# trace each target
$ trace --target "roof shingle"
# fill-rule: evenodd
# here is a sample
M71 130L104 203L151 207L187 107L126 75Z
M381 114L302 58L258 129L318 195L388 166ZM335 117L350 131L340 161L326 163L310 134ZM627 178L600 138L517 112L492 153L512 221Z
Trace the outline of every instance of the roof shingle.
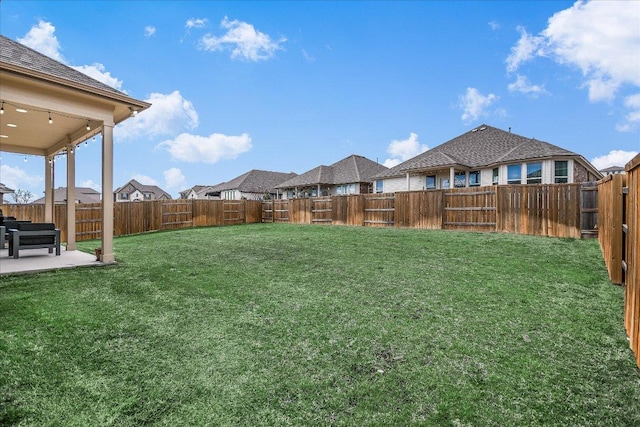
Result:
M376 176L376 178L381 178L402 175L409 171L447 167L457 165L469 168L482 168L502 163L547 158L555 156L579 156L570 151L546 142L522 136L484 124L406 161Z
M10 39L4 36L0 35L0 61L12 65L51 76L66 80L70 82L83 85L122 96L129 96L124 93L93 78L71 67L61 63L24 45Z

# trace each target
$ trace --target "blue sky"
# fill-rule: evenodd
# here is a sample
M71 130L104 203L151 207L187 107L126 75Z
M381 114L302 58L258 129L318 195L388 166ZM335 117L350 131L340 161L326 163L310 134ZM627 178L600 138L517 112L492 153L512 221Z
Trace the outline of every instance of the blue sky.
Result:
M0 32L154 106L115 128L114 187L133 179L159 186L173 195L196 184L210 185L231 179L251 169L302 173L321 164L329 165L353 153L392 166L472 129L482 123L543 140L581 154L600 168L624 164L640 151L640 2L504 1L346 2L85 1L0 1ZM44 160L1 152L0 181L10 187L28 190L40 198L44 188ZM77 151L77 185L100 188L100 143L90 142ZM64 162L57 162L56 186L66 186Z

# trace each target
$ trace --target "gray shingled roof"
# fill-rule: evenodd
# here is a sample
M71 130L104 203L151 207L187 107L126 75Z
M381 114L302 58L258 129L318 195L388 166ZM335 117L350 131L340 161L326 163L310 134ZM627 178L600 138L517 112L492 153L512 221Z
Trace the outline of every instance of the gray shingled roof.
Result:
M626 167L622 166L616 166L614 165L600 170L600 172L615 172L624 171Z
M75 199L80 203L100 203L101 201L100 192L99 192L92 188L84 187L75 187ZM66 195L67 187L59 187L54 190L54 204L59 204L66 203ZM30 204L44 204L46 198L42 197L31 202Z
M181 197L186 197L187 193L191 192L189 191L194 191L198 196L203 195L203 197L205 192L212 188L212 186L206 185L195 185L192 187L187 189L180 192Z
M15 190L12 189L7 187L2 183L0 183L0 195L5 194L9 194L14 193Z
M290 180L281 183L275 188L290 188L317 185L334 185L364 182L370 182L373 176L387 169L386 167L370 160L362 156L355 155L351 155L329 166L322 165L308 171Z
M533 159L540 159L558 156L579 156L575 153L546 142L522 136L483 124L476 128L429 150L394 167L385 172L378 174L375 178L380 178L403 175L411 171L448 167L457 165L470 168L482 168L508 162L515 162Z
M115 190L114 193L117 193L127 186L130 185L135 189L143 193L152 193L155 199L158 199L164 196L169 199L172 198L170 194L163 190L159 187L155 185L146 185L139 183L137 180L133 179L127 183L120 187Z
M296 176L294 172L287 173L259 170L254 169L239 176L229 181L218 184L212 187L209 192L219 192L227 190L238 190L247 193L276 193L275 189L278 184L289 179Z
M4 36L0 35L0 61L9 64L69 81L75 84L81 84L91 88L109 92L122 96L129 96L85 74L17 42L10 39Z

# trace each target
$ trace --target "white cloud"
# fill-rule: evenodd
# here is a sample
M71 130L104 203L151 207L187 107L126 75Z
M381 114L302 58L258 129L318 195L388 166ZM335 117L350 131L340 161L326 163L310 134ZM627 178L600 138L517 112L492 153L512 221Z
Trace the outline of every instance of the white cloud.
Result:
M382 166L384 166L388 168L391 168L401 163L401 160L399 159L386 159Z
M508 72L516 71L521 64L536 57L549 57L559 64L579 69L583 77L583 87L588 89L588 97L591 102L605 101L612 102L618 93L624 86L640 87L640 36L637 23L640 22L640 1L576 1L572 7L562 10L549 18L547 27L537 36L530 35L522 27L518 27L521 37L506 60ZM633 128L637 112L632 99L630 107L626 97L624 105L631 110L623 123L617 126L617 130L628 130Z
M188 19L185 24L186 29L197 28L201 28L205 27L208 23L208 19L204 18L191 18L193 19Z
M156 31L156 27L152 26L146 26L144 29L144 33L145 37L150 37L154 35Z
M475 88L469 87L464 95L459 96L459 105L463 112L461 117L463 121L468 122L477 120L479 117L487 115L487 108L490 106L500 98L494 94L483 95Z
M178 90L168 94L153 93L145 101L153 104L150 108L138 114L135 118L130 118L114 128L115 139L133 139L143 137L166 136L174 135L186 129L190 130L197 128L199 121L199 117L192 103L184 98Z
M312 63L316 61L315 57L314 57L308 53L305 49L302 49L302 54L306 61Z
M249 135L245 133L239 136L229 136L222 134L214 133L209 136L202 136L184 133L174 139L165 141L159 144L156 148L164 148L169 152L174 160L195 163L199 162L212 164L224 159L233 159L252 148L252 141Z
M599 170L601 170L613 166L624 166L639 153L635 151L613 150L607 154L593 158L590 162Z
M527 77L522 75L518 74L515 82L508 85L508 90L511 92L518 92L530 95L536 97L541 94L549 93L545 90L543 85L534 85L530 83Z
M43 176L31 175L18 167L14 167L4 164L0 166L0 175L3 184L10 188L15 190L22 189L31 189L41 184L44 180Z
M60 53L61 47L54 33L56 28L51 23L40 20L37 25L33 26L25 36L25 37L16 39L18 42L31 48L57 61L65 63L66 62Z
M95 63L91 65L73 66L71 67L89 76L90 77L116 89L122 91L122 81L114 77L108 72L103 64L99 63Z
M536 55L542 54L540 47L544 40L544 38L540 36L533 36L528 33L524 27L518 25L517 30L520 32L521 36L516 45L512 47L509 55L506 60L508 73L516 71L521 64L531 59Z
M281 45L287 40L283 37L276 41L272 40L270 36L257 30L250 24L236 20L230 21L226 16L221 23L221 27L228 29L227 33L219 37L208 34L202 37L200 44L202 49L210 51L219 51L230 50L232 59L237 58L256 62L262 60L266 60L272 57L276 51L284 49Z
M411 132L409 138L402 140L394 140L388 145L387 152L393 156L382 164L387 167L392 167L404 161L414 157L427 150L429 146L420 144L416 133Z
M180 169L176 168L171 168L163 172L163 173L167 189L178 189L186 187L186 180Z
M617 130L623 132L629 132L637 129L640 124L640 93L625 97L624 105L629 111L625 116L623 122L619 123L616 127Z
M500 29L501 27L501 26L498 22L494 20L495 21L491 21L487 24L489 25L491 29L495 31Z
M51 23L40 20L37 25L33 26L25 36L26 37L16 39L21 43L55 60L68 65L60 52L61 47L54 33L56 28ZM123 82L110 74L106 69L104 65L100 63L95 63L91 65L70 66L73 68L87 75L92 78L121 91Z
M90 179L80 183L80 187L92 188L93 189L99 192L103 191L102 190L101 184L95 182Z
M542 33L548 46L547 50L552 54L557 62L578 66L587 80L586 85L589 89L591 101L613 99L616 90L623 84L629 83L640 87L640 39L638 31L638 23L640 19L640 1L612 1L604 2L594 1L588 2L578 1L572 7L557 13L549 19L549 25Z
M157 186L158 184L156 180L151 177L141 174L137 173L133 175L131 179L133 179L144 185L153 185Z

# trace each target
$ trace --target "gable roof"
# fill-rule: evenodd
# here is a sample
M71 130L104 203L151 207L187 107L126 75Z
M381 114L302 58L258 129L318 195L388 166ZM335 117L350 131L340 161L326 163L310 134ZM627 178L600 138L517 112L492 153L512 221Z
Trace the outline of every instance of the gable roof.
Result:
M532 138L528 138L484 124L412 158L376 176L378 178L402 175L410 171L414 171L455 166L459 166L467 168L485 168L504 163L555 157L582 157L575 153L552 144ZM582 159L587 164L586 160Z
M194 185L194 186L185 190L181 191L179 193L182 198L186 198L189 192L193 191L195 193L199 196L204 194L208 189L212 188L212 186L202 185Z
M616 172L625 171L625 167L621 166L616 166L614 165L600 170L600 172Z
M217 193L228 190L237 190L246 193L254 193L258 194L271 193L275 193L276 186L280 183L296 176L294 172L286 173L269 171L253 169L229 181L218 184L212 187L206 193Z
M123 96L129 98L126 94L103 83L73 68L55 60L22 44L0 35L0 61L7 65L11 65L50 77L60 79L59 83L69 82L82 85L92 89L106 92L119 97Z
M86 187L75 187L75 198L78 203L101 203L101 193L92 188ZM54 204L62 204L66 203L67 193L67 187L59 187L54 190ZM42 197L31 202L30 204L45 204L45 197Z
M155 199L158 199L164 197L170 199L172 198L170 194L155 185L146 185L139 183L136 179L131 179L130 181L115 190L114 193L118 193L122 191L125 187L130 186L139 191L143 193L149 193L153 194Z
M362 156L356 155L351 155L329 166L322 165L310 170L287 181L281 183L275 188L289 188L316 185L320 184L329 185L334 185L364 182L370 182L373 176L387 170L387 168Z
M5 194L9 194L14 193L15 190L12 189L7 187L5 184L1 183L0 184L0 195Z

